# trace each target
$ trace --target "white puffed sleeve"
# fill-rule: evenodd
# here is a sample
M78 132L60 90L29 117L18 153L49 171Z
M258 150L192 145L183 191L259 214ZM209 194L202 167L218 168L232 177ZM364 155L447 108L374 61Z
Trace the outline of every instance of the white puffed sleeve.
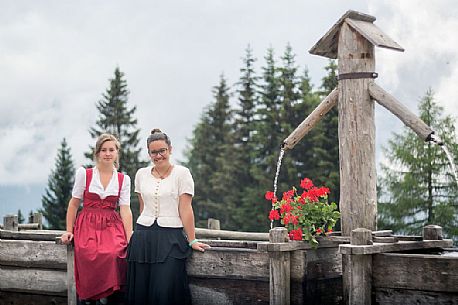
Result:
M86 169L82 167L81 167L76 170L74 185L72 192L72 197L80 199L83 199L83 195L86 187Z
M134 184L135 182L134 188L134 192L137 193L141 193L141 183L143 174L146 169L147 171L147 168L141 168L139 169L138 169L135 176L135 179Z
M126 174L124 174L124 177L119 200L119 205L125 205L129 206L130 205L131 181L130 177Z
M184 167L182 173L181 171L180 176L178 182L178 194L181 195L186 193L192 196L194 196L194 182L191 174L189 170L189 169Z

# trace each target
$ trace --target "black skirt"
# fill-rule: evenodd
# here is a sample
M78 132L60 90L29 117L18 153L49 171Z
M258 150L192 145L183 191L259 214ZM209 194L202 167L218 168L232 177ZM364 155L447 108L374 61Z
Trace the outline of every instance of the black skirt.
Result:
M129 244L127 257L128 263L127 286L127 300L128 304L140 305L145 304L158 304L162 305L191 304L191 297L186 269L186 259L191 255L192 251L188 244L182 228L171 228L161 227L155 222L152 226L148 227L138 224Z

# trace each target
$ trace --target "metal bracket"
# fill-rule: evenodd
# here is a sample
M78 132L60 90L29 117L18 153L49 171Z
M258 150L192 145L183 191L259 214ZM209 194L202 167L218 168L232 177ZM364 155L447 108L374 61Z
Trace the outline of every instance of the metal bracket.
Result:
M336 77L338 81L344 79L357 79L370 78L374 79L378 77L378 73L374 72L353 72L349 73L344 73L340 74Z

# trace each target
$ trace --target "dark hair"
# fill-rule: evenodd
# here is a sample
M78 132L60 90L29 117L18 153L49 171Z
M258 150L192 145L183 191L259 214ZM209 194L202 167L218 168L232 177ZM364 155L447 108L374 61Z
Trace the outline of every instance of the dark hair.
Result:
M159 129L157 128L156 128L152 130L150 135L147 139L147 148L149 149L150 142L151 143L155 141L161 140L165 141L168 146L170 147L171 145L171 141L169 137Z

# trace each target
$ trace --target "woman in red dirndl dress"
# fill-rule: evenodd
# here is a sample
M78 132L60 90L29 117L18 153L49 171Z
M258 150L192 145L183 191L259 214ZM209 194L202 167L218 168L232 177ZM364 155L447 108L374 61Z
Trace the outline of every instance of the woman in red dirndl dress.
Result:
M100 137L96 145L97 168L79 169L77 173L77 179L81 187L81 177L85 176L83 198L83 208L75 219L74 210L79 204L80 198L73 196L70 201L67 213L67 232L62 235L62 241L67 244L73 237L75 254L74 259L75 281L78 298L82 300L103 300L115 292L123 289L126 283L127 264L126 260L128 239L132 233L132 217L128 199L130 195L130 178L111 167L112 173L110 177L109 167L103 168L104 164L113 164L113 159L117 160L117 152L119 148L119 144L114 136L105 134ZM90 191L91 184L93 177L98 179L92 183L96 184L91 190L106 191L109 195L105 197L95 192ZM116 211L122 190L125 203L120 206L121 215ZM75 180L74 192L77 193L78 184Z

